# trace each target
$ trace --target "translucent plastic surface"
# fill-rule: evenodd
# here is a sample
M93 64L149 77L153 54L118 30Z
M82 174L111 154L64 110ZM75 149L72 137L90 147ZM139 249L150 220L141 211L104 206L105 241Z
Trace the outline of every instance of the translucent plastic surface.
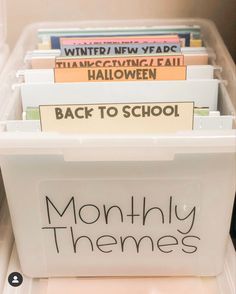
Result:
M229 240L226 257L224 263L224 269L221 275L214 277L207 277L203 278L199 277L182 277L138 278L103 278L83 279L79 278L45 279L31 279L25 276L24 277L22 285L18 288L13 289L6 280L3 294L13 294L17 290L17 294L23 294L27 293L34 294L63 294L66 292L72 294L80 293L85 294L97 293L106 294L112 293L117 294L128 294L132 293L143 294L223 294L235 294L236 286L236 258L234 249L231 242ZM8 270L8 274L14 271L21 272L18 257L14 247L12 254Z
M235 191L235 170L236 134L235 129L231 130L179 132L175 134L124 136L65 135L57 133L6 133L4 127L4 121L10 119L20 119L22 111L19 89L12 90L12 86L16 81L15 72L23 66L23 59L26 51L35 48L37 28L54 27L101 27L142 26L194 24L200 25L208 51L215 53L210 56L212 64L224 68L220 78L228 82L221 82L219 97L219 109L222 114L235 114L235 74L232 61L217 31L212 23L202 20L189 20L105 22L60 23L52 24L48 23L32 25L24 31L4 71L0 93L1 104L0 115L2 121L0 136L0 161L12 218L18 252L22 269L30 277L129 275L215 275L222 271ZM131 242L126 251L122 252L125 237L131 235L137 239L128 238ZM60 240L56 240L51 227L62 227L63 231L58 232ZM141 241L140 252L129 250L135 247L135 240ZM83 210L87 217L77 226L75 215L83 219ZM83 233L89 234L77 248L79 240ZM112 246L112 252L108 249L102 250L106 246ZM133 216L136 221L131 222L133 213L140 216ZM138 212L132 212L132 207L137 208ZM149 225L145 226L146 217ZM211 263L205 256L210 257Z
M0 205L0 293L2 293L4 284L5 282L10 256L12 250L13 240L13 236L11 224L10 217L6 201L5 199Z

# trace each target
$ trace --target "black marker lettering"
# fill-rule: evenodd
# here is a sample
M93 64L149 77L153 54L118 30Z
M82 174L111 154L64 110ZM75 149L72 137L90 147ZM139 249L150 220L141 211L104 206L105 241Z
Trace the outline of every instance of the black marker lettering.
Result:
M133 240L136 246L137 253L139 253L140 246L141 242L145 239L150 241L151 246L151 250L154 251L154 244L152 238L149 236L144 236L137 241L133 236L126 236L125 238L121 237L120 236L121 248L122 252L124 252L124 246L126 241L131 239L132 240Z
M196 252L198 248L196 247L198 246L186 244L185 241L187 241L187 239L195 239L200 240L200 238L196 236L186 236L182 239L182 243L185 247L192 248L192 250L188 251L184 249L182 249L183 252L188 254L192 254Z
M101 236L97 239L96 244L97 247L101 252L106 253L111 253L112 251L112 249L108 250L102 249L100 249L108 246L116 245L117 243L117 239L112 236L108 235L104 235L102 236ZM104 242L106 243L99 242L103 240L103 239L105 239ZM110 238L110 242L108 241Z
M91 247L91 251L93 251L94 250L93 245L93 243L91 239L87 236L81 236L76 239L75 240L73 229L74 228L70 227L71 235L73 246L74 253L77 253L77 246L79 241L83 240L83 239L88 241ZM87 246L86 247L87 249Z
M77 224L76 214L75 203L74 197L72 197L68 203L65 208L62 212L61 214L60 212L54 204L47 195L46 197L45 197L46 201L47 213L48 219L48 223L51 224L51 216L49 206L49 204L53 207L57 214L61 217L63 217L63 216L66 212L70 205L72 205L74 220L74 223Z
M59 254L60 252L58 244L57 234L57 230L62 229L67 229L67 227L44 227L41 229L45 230L43 229L49 230L53 230L54 236L54 240L57 253Z

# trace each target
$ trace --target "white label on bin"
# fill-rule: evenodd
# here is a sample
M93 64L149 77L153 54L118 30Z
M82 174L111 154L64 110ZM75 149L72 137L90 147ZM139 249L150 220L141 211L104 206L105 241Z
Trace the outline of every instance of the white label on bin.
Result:
M130 262L125 258L139 258L145 262L157 262L157 260L152 261L152 256L158 258L169 256L179 258L199 254L201 239L199 232L202 224L199 219L200 213L200 197L201 185L196 181L191 180L185 181L149 179L120 179L116 180L102 179L81 179L83 180L59 181L48 181L40 184L40 197L42 216L42 224L41 231L44 239L45 253L51 256L62 256L73 261L73 256L79 256L80 263L88 263L95 258L103 262L109 262L110 256L119 263ZM198 199L191 195L199 195Z
M127 133L153 133L168 132L187 131L193 129L193 120L194 102L173 102L169 103L156 103L110 104L98 104L64 105L40 105L41 130L47 132L78 133L89 134L93 133L103 134L108 133L112 134Z

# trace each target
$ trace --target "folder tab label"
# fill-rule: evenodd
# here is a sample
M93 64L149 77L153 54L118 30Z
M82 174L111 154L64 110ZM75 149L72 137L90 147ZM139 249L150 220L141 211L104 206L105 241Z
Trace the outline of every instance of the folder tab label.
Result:
M95 44L83 45L85 44L77 45L61 45L61 56L73 57L78 56L83 56L114 55L127 55L134 54L138 55L147 54L157 54L176 53L181 52L181 48L179 43L163 43L161 44L157 43L137 44L121 44L120 45L114 44L107 45L105 44L99 44L93 45Z
M81 38L83 37L78 37L60 38L60 40L61 46L67 45L71 45L92 44L129 44L136 43L140 44L147 43L179 43L180 41L179 37L176 35L148 35L146 36L124 36L102 37L89 37Z
M40 105L40 111L41 127L42 131L49 132L73 133L88 134L116 134L127 133L131 134L144 133L151 134L151 133L174 132L193 129L193 122L194 102L172 102L170 103L146 103L112 104L96 104L64 105Z
M123 67L101 68L83 68L67 69L69 68L61 69L55 68L54 73L54 79L55 83L59 83L86 82L108 82L131 81L149 81L182 80L186 80L186 66L174 67L165 67Z
M66 58L56 58L55 68L71 68L98 67L144 67L149 66L147 67L172 66L184 66L184 55L160 55L158 56L150 56L142 57L144 56L128 57L121 57L105 58L107 57L99 58L74 58L70 59Z

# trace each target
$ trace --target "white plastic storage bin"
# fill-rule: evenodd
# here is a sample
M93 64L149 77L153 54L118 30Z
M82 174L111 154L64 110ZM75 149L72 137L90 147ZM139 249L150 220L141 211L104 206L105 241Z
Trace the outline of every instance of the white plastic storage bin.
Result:
M95 135L65 135L57 133L37 133L5 132L4 121L11 119L20 119L22 110L19 90L12 91L12 86L16 81L12 74L23 66L23 59L26 51L35 48L37 28L46 27L111 27L197 24L201 27L206 46L214 51L216 59L211 55L211 63L222 67L223 71L220 77L228 82L221 81L219 93L219 109L222 114L235 114L233 103L235 92L235 75L233 63L214 25L210 21L195 19L181 20L147 20L108 22L49 23L32 25L25 30L17 44L9 60L5 76L2 82L9 87L1 92L2 106L0 110L0 118L3 122L0 137L0 161L22 270L27 276L34 277L114 276L133 276L182 275L213 276L222 272L226 249L235 190L236 148L236 129L231 130L179 132L175 134L115 136Z
M109 293L118 294L131 294L135 293L142 294L176 294L180 293L189 294L235 294L236 288L236 255L231 241L229 240L227 248L226 259L225 257L223 272L216 277L168 277L146 278L61 278L33 279L23 276L23 283L17 288L11 287L6 279L3 294L24 294L28 293L32 294L36 294L40 293L45 294L63 294L66 292L73 294L82 293L80 294L100 293L105 294ZM14 247L8 269L8 275L13 272L17 272L21 273L21 269L19 263L15 247Z
M8 268L8 264L10 259L11 251L12 253L13 241L13 235L10 218L9 211L8 209L6 200L4 200L0 206L0 293L2 293L5 281Z

